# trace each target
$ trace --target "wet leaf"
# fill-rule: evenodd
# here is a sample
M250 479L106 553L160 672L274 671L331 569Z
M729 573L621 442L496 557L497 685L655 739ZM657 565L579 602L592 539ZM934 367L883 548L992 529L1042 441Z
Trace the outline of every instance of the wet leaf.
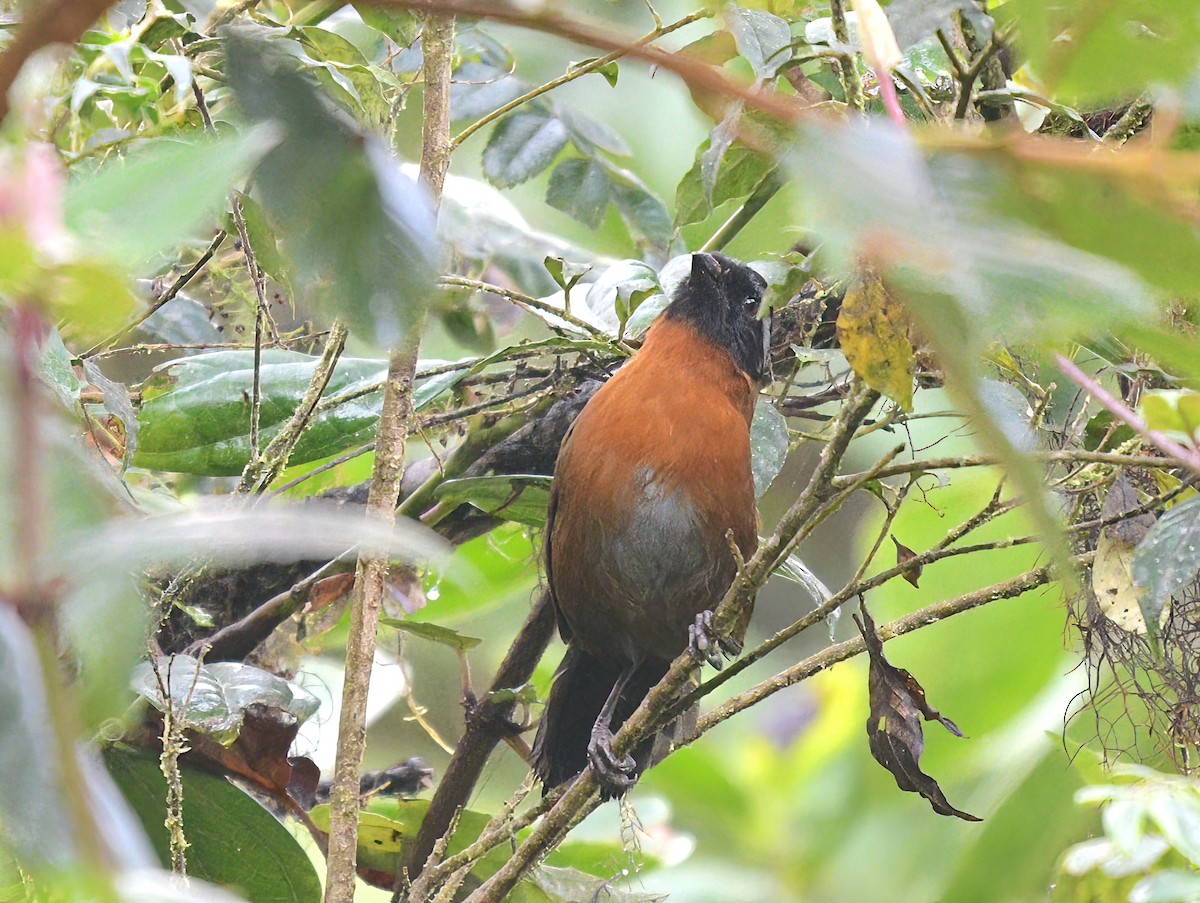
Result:
M547 203L594 229L599 226L609 205L611 193L610 181L604 167L597 161L578 158L566 159L557 166L551 177L546 196Z
M394 628L402 632L441 644L460 651L466 651L478 646L482 641L478 638L465 636L450 628L431 623L412 621L405 619L383 618L379 621L382 625Z
M134 465L157 470L217 476L240 475L250 456L249 427L250 419L249 389L253 381L253 351L219 351L185 358L163 365L142 386L144 401L138 414L139 442ZM293 450L289 464L302 464L335 454L372 438L378 418L382 392L375 390L346 403L318 408ZM260 448L266 445L290 418L306 392L318 362L316 357L269 348L263 352L260 370ZM325 398L331 398L381 382L387 367L383 361L341 358L326 388ZM429 381L418 386L417 394L424 392Z
M957 809L950 804L934 779L920 770L919 761L924 745L921 718L938 721L955 736L962 737L962 733L952 721L942 715L927 702L923 688L906 670L894 667L884 657L882 643L864 605L855 619L865 641L870 659L869 690L871 712L866 726L873 757L893 775L900 789L918 793L929 801L935 812L975 822L981 819Z
M891 538L896 548L897 566L903 567L918 555L914 551L900 542L893 534ZM924 566L919 564L910 567L906 567L901 576L913 586L919 588L919 582Z
M168 704L162 693L165 688L173 714L190 728L203 732L228 745L240 732L249 706L259 705L287 714L298 725L317 711L319 700L300 687L262 669L236 662L217 662L204 665L189 655L160 656L152 662L144 662L135 670L132 680L134 690L162 712Z
M902 305L891 295L874 269L865 263L859 270L845 295L837 321L837 335L850 366L868 385L892 399L905 411L912 411L913 378L915 367L915 355L908 337L908 318Z
M751 455L751 467L755 485L756 496L761 498L784 465L789 447L789 434L786 420L774 405L763 400L756 407L750 429Z
M1177 505L1165 512L1137 547L1133 557L1132 570L1134 583L1145 591L1139 600L1142 614L1147 625L1158 625L1169 600L1195 581L1200 568L1200 497Z
M498 187L507 188L524 182L546 169L568 143L569 133L563 122L546 110L526 109L503 118L495 128L483 153L483 171L488 180Z

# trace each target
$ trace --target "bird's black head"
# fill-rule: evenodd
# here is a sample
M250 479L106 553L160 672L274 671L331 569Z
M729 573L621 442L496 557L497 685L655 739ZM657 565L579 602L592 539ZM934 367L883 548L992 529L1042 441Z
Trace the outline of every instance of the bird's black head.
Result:
M754 380L761 382L768 368L770 325L769 316L758 321L757 315L767 282L752 269L722 254L695 253L692 257L691 275L676 290L671 303L664 314L668 318L685 320L704 336L729 352L738 366Z

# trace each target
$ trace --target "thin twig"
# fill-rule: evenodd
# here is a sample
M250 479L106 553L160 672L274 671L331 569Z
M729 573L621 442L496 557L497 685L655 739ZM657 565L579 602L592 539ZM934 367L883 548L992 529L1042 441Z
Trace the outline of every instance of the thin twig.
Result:
M1185 448L1159 431L1149 429L1144 421L1124 403L1112 395L1065 356L1056 353L1055 360L1060 369L1077 385L1088 393L1099 404L1149 442L1157 447L1177 463L1200 476L1200 450Z
M341 320L335 320L322 355L318 360L306 391L292 415L260 455L253 455L245 467L238 489L238 493L258 495L262 493L286 466L293 449L311 420L318 404L333 374L345 344L347 331Z
M619 49L580 65L574 67L563 75L533 89L494 110L468 126L453 139L452 145L456 148L480 129L528 102L578 78L601 69L627 55L633 47L644 46L691 23L713 16L711 11L701 10L666 26L661 25L639 39L629 48Z

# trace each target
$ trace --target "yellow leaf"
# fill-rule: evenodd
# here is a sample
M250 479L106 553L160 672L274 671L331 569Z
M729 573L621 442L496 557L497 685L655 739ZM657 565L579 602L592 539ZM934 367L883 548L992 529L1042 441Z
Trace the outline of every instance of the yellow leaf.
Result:
M890 295L873 268L864 265L847 290L836 324L837 334L843 351L851 367L868 385L892 399L905 411L912 411L913 378L915 363L914 350L907 336L908 320L903 306Z
M1144 634L1147 628L1139 604L1139 597L1144 591L1135 585L1132 575L1133 546L1109 535L1106 530L1100 535L1092 568L1092 586L1100 609L1106 618L1122 629L1131 633Z

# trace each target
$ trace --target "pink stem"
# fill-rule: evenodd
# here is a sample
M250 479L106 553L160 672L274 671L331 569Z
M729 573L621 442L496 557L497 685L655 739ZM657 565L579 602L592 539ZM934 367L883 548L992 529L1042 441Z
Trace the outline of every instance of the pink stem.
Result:
M1145 422L1123 402L1110 394L1098 383L1082 371L1071 361L1061 354L1055 354L1055 360L1061 370L1077 385L1088 393L1099 404L1179 464L1200 476L1200 452L1187 449L1162 433L1148 428Z

